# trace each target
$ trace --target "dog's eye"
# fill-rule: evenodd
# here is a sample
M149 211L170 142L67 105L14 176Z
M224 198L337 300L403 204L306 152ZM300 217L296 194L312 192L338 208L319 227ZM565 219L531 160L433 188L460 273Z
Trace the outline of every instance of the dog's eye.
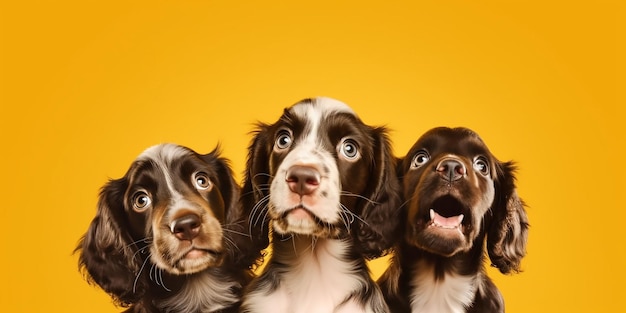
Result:
M413 158L411 165L412 168L417 168L423 165L429 161L431 159L430 158L429 154L425 151L419 151Z
M484 158L480 157L474 161L474 166L473 164L474 169L480 173L485 176L489 175L490 171L488 163Z
M133 196L133 207L136 211L140 212L145 210L149 208L152 202L151 198L143 191L137 191Z
M354 140L350 139L345 139L341 144L340 149L340 153L346 158L350 160L353 160L359 157L359 152L357 143Z
M276 140L275 147L281 150L286 149L290 147L292 143L292 138L291 133L285 130L279 132Z
M198 172L194 174L194 183L196 188L200 190L206 190L210 188L211 186L211 182L207 174L203 172Z

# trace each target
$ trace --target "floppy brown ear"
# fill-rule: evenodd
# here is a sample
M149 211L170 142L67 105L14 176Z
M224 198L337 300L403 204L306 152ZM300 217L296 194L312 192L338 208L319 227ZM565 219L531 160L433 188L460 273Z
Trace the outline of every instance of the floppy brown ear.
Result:
M272 139L269 132L268 125L264 124L258 124L252 141L249 147L244 180L240 201L244 216L247 218L249 227L248 232L253 242L253 248L259 251L266 248L269 244L269 221L266 215L266 206L269 199L270 176L269 159Z
M488 253L491 260L492 265L496 267L503 273L519 272L521 259L525 256L529 224L523 201L519 198L516 191L514 174L515 168L512 162L499 163L495 185L495 195L494 204L491 209L493 217L488 231L487 244Z
M401 188L396 173L396 159L392 154L391 144L384 127L372 128L374 143L374 158L372 166L372 176L365 195L370 201L361 199L360 201L364 208L361 214L361 220L359 220L356 238L362 249L362 254L367 258L372 259L387 254L400 236L399 221L399 208L401 201L400 196Z
M139 243L133 243L130 234L124 230L129 228L123 205L123 199L128 183L126 177L116 180L112 180L103 187L99 198L97 212L88 229L75 250L80 253L79 262L79 268L89 282L96 284L111 296L116 303L122 306L127 306L138 301L146 289L146 281L139 279L135 282L135 278L142 264L138 255Z

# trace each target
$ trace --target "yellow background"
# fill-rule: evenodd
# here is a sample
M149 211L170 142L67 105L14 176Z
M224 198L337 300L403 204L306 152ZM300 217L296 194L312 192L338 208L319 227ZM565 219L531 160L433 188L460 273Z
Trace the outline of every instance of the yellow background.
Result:
M476 2L470 1L375 1L251 2L227 1L4 1L0 8L1 37L0 196L0 311L10 312L119 312L102 291L87 284L78 272L73 248L94 215L98 190L110 178L120 178L135 157L148 146L162 142L181 143L205 154L221 141L225 157L229 157L240 180L253 122L273 122L285 107L305 97L326 95L350 104L368 124L389 126L397 155L403 155L422 133L433 126L467 126L477 131L500 159L519 162L518 191L527 203L532 226L523 274L508 276L489 271L506 298L507 312L626 312L626 231L624 138L625 133L624 60L624 6L615 1L563 2L537 1ZM382 273L386 260L373 262L373 275Z

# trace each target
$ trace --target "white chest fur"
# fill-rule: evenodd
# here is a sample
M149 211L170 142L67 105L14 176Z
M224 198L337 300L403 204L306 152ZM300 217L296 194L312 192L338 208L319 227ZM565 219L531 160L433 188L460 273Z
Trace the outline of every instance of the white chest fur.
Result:
M290 251L291 254L295 253L294 257L284 261L290 265L289 270L280 277L280 284L277 290L268 295L263 291L255 292L246 302L251 312L292 313L336 313L369 312L354 300L347 300L353 292L363 287L366 283L359 276L354 274L355 263L351 262L346 262L344 254L347 248L347 243L337 240L320 239L313 246L310 241L307 248L300 249L302 243L294 243L294 251Z
M412 312L435 313L441 313L445 312L456 313L462 313L466 312L466 308L473 302L476 290L476 280L474 276L465 276L454 273L446 273L442 279L435 279L434 270L433 266L420 261L412 273L417 273L411 284L413 288L413 293L411 296L411 306Z
M177 296L169 299L158 304L162 311L167 312L214 312L228 307L239 301L238 295L233 294L233 289L241 287L239 283L211 269L209 269L197 274L190 276L189 280Z

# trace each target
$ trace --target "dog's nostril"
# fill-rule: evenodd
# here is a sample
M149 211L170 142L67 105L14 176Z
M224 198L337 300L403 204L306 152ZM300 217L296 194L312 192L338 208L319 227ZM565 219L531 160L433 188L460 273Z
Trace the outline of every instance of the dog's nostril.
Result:
M191 240L198 236L201 226L201 220L199 216L195 214L189 214L177 219L172 223L171 230L174 235L180 240Z
M466 175L466 171L465 167L461 162L454 160L444 160L438 164L437 168L437 172L444 178L450 181L454 181L459 179Z
M321 177L320 173L315 169L311 167L307 166L292 166L287 172L286 177L286 181L291 191L296 193L300 195L308 195L315 191L318 187L320 183Z

